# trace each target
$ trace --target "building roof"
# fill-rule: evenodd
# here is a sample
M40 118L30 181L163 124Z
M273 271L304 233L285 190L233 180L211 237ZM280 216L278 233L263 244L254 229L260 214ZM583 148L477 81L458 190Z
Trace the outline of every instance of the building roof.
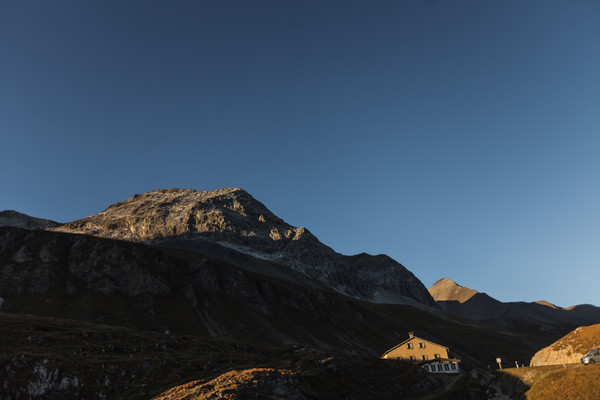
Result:
M415 339L435 345L444 348L449 352L449 348L428 340L415 336L410 333L409 338L385 352L381 357L382 358L389 353L407 343Z

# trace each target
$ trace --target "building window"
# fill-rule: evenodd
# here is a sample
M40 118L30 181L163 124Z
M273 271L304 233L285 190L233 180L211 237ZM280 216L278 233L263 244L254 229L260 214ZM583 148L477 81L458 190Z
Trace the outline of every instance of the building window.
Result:
M428 360L428 356L427 355L423 355L422 358L424 360Z
M413 344L412 343L408 343L407 346L408 349L412 349L413 348Z
M419 344L420 349L421 348L425 348L426 347L425 343L421 342Z
M440 359L441 358L440 354L436 354L434 355L435 359Z
M439 364L437 366L438 371L442 371L442 366L443 365Z
M429 365L425 365L424 367L427 372L431 372L429 370Z
M448 364L444 364L444 369L447 371L449 371L449 365Z
M451 365L451 369L454 370L456 370L456 364L452 363Z
M410 356L410 360L412 361L416 361L416 357L414 356Z

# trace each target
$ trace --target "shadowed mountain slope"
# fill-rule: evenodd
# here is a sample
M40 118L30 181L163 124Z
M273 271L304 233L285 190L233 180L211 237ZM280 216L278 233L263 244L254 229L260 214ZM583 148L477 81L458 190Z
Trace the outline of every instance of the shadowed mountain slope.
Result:
M322 243L305 228L292 227L269 211L265 206L242 189L231 188L212 191L199 191L188 189L165 189L136 195L125 201L115 204L98 214L66 224L55 229L62 232L85 234L108 238L164 245L202 251L216 257L227 252L218 246L256 258L284 265L337 291L356 298L381 303L411 303L418 302L428 306L437 307L437 305L421 282L402 265L385 255L372 256L365 254L350 256L341 255ZM210 254L209 247L215 253Z
M196 252L79 235L5 227L0 229L0 294L4 299L3 312L20 313L90 321L160 332L168 331L208 338L218 337L264 344L301 343L328 349L378 356L404 339L406 332L413 331L425 338L448 346L468 365L485 365L499 354L515 359L529 359L539 345L500 333L489 327L450 318L438 310L431 313L406 305L378 304L356 300L329 289L317 281L284 279L249 271L232 264L210 258Z

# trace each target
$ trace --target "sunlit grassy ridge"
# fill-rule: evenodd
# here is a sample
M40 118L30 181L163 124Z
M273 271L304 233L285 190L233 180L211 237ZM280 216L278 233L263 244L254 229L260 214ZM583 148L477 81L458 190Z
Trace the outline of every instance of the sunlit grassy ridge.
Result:
M600 347L600 324L588 326L581 326L575 329L549 346L538 351L532 359L530 365L535 366L567 364L578 363L583 356L593 349Z
M576 329L550 346L552 350L557 351L565 347L570 346L574 352L581 354L585 354L590 350L594 348L600 347L600 324L590 326L580 327Z
M587 400L600 399L600 366L569 365L565 367L561 366L553 366L532 368L506 369L501 373L520 379L529 388L524 394L524 398L528 400Z

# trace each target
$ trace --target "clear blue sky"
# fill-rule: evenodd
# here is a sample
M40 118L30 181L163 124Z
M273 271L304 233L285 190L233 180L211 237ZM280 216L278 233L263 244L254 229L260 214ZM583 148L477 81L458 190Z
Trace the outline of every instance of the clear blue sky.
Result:
M505 301L546 299L561 306L583 303L600 304L597 286L600 281L600 5L598 1L175 1L34 1L0 0L0 207L65 222L91 215L136 193L175 186L203 190L241 186L291 225L308 227L320 240L342 253L386 253L409 268L427 287L444 276Z

